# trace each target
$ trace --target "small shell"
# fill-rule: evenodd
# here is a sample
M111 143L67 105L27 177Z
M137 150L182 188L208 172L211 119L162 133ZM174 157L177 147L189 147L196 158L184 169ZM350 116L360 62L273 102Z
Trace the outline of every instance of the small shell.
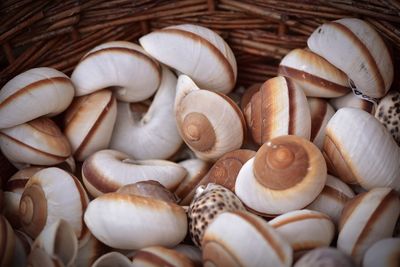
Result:
M102 243L95 238L91 233L89 238L85 245L80 248L79 248L76 260L76 263L75 261L77 267L88 267L92 266L95 261L102 255L108 252L108 248Z
M363 259L363 267L377 267L375 266L384 267L396 267L400 266L400 238L386 238L388 239L383 239L377 242L370 247L366 252Z
M257 152L255 157L247 161L241 169L236 180L235 189L236 194L246 206L263 215L275 215L282 214L289 211L303 208L312 202L322 191L326 181L327 171L324 159L320 151L314 144L303 138L292 135L278 137L273 139L263 145Z
M328 174L326 183L324 188L320 194L311 204L307 206L307 209L314 210L324 213L329 216L336 224L338 223L343 209L346 203L355 196L355 195L351 188L346 184L339 179Z
M230 92L234 87L236 81L237 71L236 61L233 53L228 45L218 34L207 28L200 26L187 24L172 26L155 31L144 36L139 39L140 43L146 51L158 60L176 70L191 77L200 87L226 94Z
M202 261L202 254L201 250L197 247L192 245L181 244L173 248L175 250L185 255L193 262L194 266L198 267L202 267L203 266Z
M149 180L147 181L143 181L125 185L119 188L116 192L122 194L126 194L139 196L151 198L160 200L173 203L177 203L177 197L167 189L158 182L153 180Z
M369 24L359 19L353 18L346 18L326 23L317 28L311 35L307 42L308 46L312 51L321 56L348 75L348 76L354 83L358 90L368 96L376 98L384 96L389 89L392 83L394 74L393 63L388 48L376 30Z
M31 69L15 77L6 84L0 91L0 128L9 128L27 122L45 115L52 116L59 114L67 108L73 99L74 93L74 87L70 79L64 74L54 69L44 67Z
M318 248L308 252L303 256L295 263L293 267L339 267L355 267L355 266L350 257L339 250L331 247L321 247L323 248Z
M108 88L113 88L117 99L121 101L132 102L136 102L144 100L150 97L157 89L160 83L161 77L161 69L159 63L153 59L138 45L124 41L113 41L96 46L85 55L78 64L71 75L71 79L75 86L77 96L89 94L101 89Z
M325 136L326 125L335 112L335 110L330 106L326 100L318 98L307 98L310 110L311 118L311 135L310 139L318 148L322 149Z
M345 107L349 107L358 108L372 114L375 112L375 107L373 103L373 102L368 101L358 96L357 96L352 92L340 97L331 99L329 100L329 104L333 106L336 110L338 110Z
M104 193L113 192L124 185L147 180L155 180L159 182L169 190L174 190L186 175L186 170L178 164L164 160L148 160L138 161L130 159L128 155L114 150L103 150L97 152L92 155L83 163L82 170L82 176L84 184L91 195L95 197Z
M114 266L123 267L132 267L132 264L130 260L124 255L118 252L110 252L108 253L103 255L96 260L91 267L110 267Z
M183 143L177 128L173 109L174 105L177 79L173 73L164 66L162 69L162 78L160 86L149 109L144 113L134 110L135 103L130 104L122 102L118 103L118 114L111 141L110 148L123 152L138 160L155 159L166 159L175 153Z
M360 194L347 203L342 213L339 225L339 234L337 242L337 248L349 255L353 258L356 264L360 264L366 251L370 247L376 242L382 239L387 238L392 236L397 219L400 214L400 200L397 194L393 189L387 188L374 188L368 192Z
M374 118L374 116L362 110L354 108L343 108L338 110L328 123L326 130L326 136L324 142L323 152L330 172L347 183L354 184L360 184L363 188L368 189L376 187L390 187L400 191L400 166L399 162L400 154L400 149L390 134L379 121Z
M59 258L65 266L74 266L77 254L78 248L78 243L77 238L72 228L67 221L61 219L57 219L53 224L46 226L43 230L35 240L32 246L32 250L38 248L42 248L46 253L52 257Z
M230 99L226 96L198 88L196 84L186 75L180 75L178 80L176 97L174 109L179 132L185 142L196 154L201 159L214 161L227 152L240 148L244 140L246 129L244 118L238 106Z
M202 243L203 257L204 266L228 266L237 267L241 266L264 267L270 267L291 266L293 258L293 254L292 249L288 242L281 237L276 230L265 221L259 217L250 213L242 211L226 212L219 215L206 229Z
M306 96L311 97L320 97L329 98L341 96L349 92L350 90L347 75L335 67L323 58L316 54L308 50L302 49L294 49L285 56L280 62L278 70L278 75L281 75L290 78L301 86Z
M15 235L13 230L11 226L7 220L3 215L0 215L0 231L1 229L0 236L0 266L8 266L12 263L15 245Z
M176 204L155 199L126 194L114 193L108 193L100 196L90 202L84 216L84 220L91 233L98 239L105 244L114 248L125 249L140 249L149 246L157 245L168 246L173 246L178 244L184 239L187 232L187 218L184 209Z
M391 90L385 97L380 100L379 104L375 113L375 117L386 127L400 147L400 129L399 131L400 125L400 91Z
M188 213L190 234L191 238L195 245L200 246L205 231L210 223L215 219L218 214L228 211L245 210L244 206L234 193L220 185L209 183L207 187L203 185L197 188L196 193L189 207Z
M295 252L305 250L310 250L318 247L329 246L334 237L335 231L335 226L328 216L320 212L308 210L296 210L281 215L269 221L269 224L276 229L278 233L282 235L290 244Z
M53 167L44 169L36 173L31 177L26 185L20 201L19 214L22 226L25 232L29 234L31 237L36 238L43 229L60 219L66 220L72 227L81 245L88 240L88 232L83 222L82 217L87 205L89 201L86 193L83 187L77 179L72 175L58 168Z
M260 146L272 138L283 135L292 134L300 136L309 139L311 131L311 118L307 100L302 90L290 79L280 76L268 80L263 84L258 92L254 94L250 101L245 108L244 112L247 124L254 140Z
M4 155L11 161L21 163L25 163L37 165L52 165L60 163L66 160L71 154L71 147L66 137L62 133L56 124L51 120L47 118L41 118L15 126L14 127L0 130L0 147Z
M159 246L151 246L153 247L148 247L140 250L136 252L132 260L132 267L163 267L167 266L182 267L194 267L194 265L190 259L185 255L175 250L170 249Z
M97 151L108 148L116 119L117 113L117 106L116 101L110 90L102 90L91 94L75 98L71 105L66 112L64 122L64 133L70 142L75 158L79 161L83 161L90 155Z

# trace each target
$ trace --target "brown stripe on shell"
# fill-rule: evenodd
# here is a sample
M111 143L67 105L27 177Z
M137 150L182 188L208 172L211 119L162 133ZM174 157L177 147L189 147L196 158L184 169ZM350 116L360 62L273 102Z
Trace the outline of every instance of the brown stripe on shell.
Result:
M260 106L258 111L260 118L260 141L255 140L257 144L261 145L269 140L274 129L274 116L276 112L274 90L269 89L270 87L266 85L270 85L267 80L262 86L261 85L259 99L260 97ZM257 93L253 97L257 97Z
M253 95L258 92L262 84L260 83L256 83L258 84L254 84L247 88L246 90L242 96L240 104L241 109L242 109L244 112L245 108L250 101Z
M274 250L281 262L285 262L285 254L279 244L268 231L265 230L263 225L258 221L249 215L244 212L239 211L235 211L231 213L233 213L240 217L247 222L252 225L255 230L267 240L267 241L273 250Z
M350 88L330 81L318 76L311 74L307 72L303 71L290 67L282 65L279 65L278 70L278 74L287 77L303 82L306 82L310 84L315 86L322 87L327 90L334 92L336 92L342 94L349 92Z
M374 110L374 108L375 108L373 103L369 101L365 100L363 100L360 104L360 108L366 111L371 114Z
M207 241L202 244L203 252L203 266L207 266L206 265L207 262L211 262L214 266L219 266L220 261L223 261L222 266L236 266L245 267L239 260L234 253L230 252L228 247L224 246L222 243L215 240L211 241ZM223 252L228 255L221 255L221 251L223 251ZM216 257L218 261L213 261L214 257ZM212 254L210 258L210 253ZM211 245L211 250L210 248Z
M269 224L275 228L278 228L288 224L300 221L312 219L324 219L330 221L330 217L322 213L320 214L311 213L313 214L301 214L297 215L287 218L275 223L271 223Z
M291 248L292 247L294 252L308 250L312 250L312 249L324 246L327 246L326 242L314 240L315 241L310 240L308 241L302 241L301 243L297 243L291 244Z
M103 177L102 173L99 172L95 165L93 166L92 161L91 163L91 158L89 158L83 162L82 169L82 173L86 180L94 187L99 191L103 193L107 193L116 191L121 185L115 182L109 180L105 177Z
M296 134L296 129L297 113L296 100L296 96L297 92L296 91L293 83L290 79L285 77L286 82L287 86L288 96L289 119L288 126L288 134Z
M78 238L80 240L84 237L85 237L88 232L88 230L84 221L84 217L83 214L84 214L89 202L86 192L82 185L78 179L72 175L71 174L71 178L72 178L79 193L81 206L82 211L81 222L82 227L80 235Z
M68 77L51 77L53 78L48 78L31 83L17 91L13 94L9 96L1 102L0 103L0 108L1 108L6 105L13 101L16 101L16 99L24 95L24 94L31 93L31 91L37 90L47 85L59 83L63 83L68 84L72 87L72 83Z
M351 199L351 198L342 192L328 185L325 185L324 189L322 190L321 195L323 195L332 199L339 201L344 204Z
M397 198L398 201L398 196L396 192L392 188L387 195L382 199L369 218L362 230L356 241L352 250L351 255L354 256L359 246L368 236L370 232L374 227L374 224L383 216L389 207Z
M341 213L339 224L338 227L339 231L341 231L348 220L353 213L356 208L361 204L367 193L368 192L364 192L357 195L348 202L347 202L342 211L342 215Z
M318 101L318 104L316 110L313 111L315 112L311 112L311 139L310 137L311 142L312 142L320 130L324 119L326 115L327 109L327 102L324 100L320 100L322 101Z
M0 131L0 135L8 139L10 139L10 141L18 145L22 146L26 149L33 151L35 153L41 154L42 155L46 157L48 157L61 162L66 160L69 156L70 155L64 156L60 156L49 153L38 149L28 145L6 134Z
M161 257L154 253L142 250L139 250L132 259L133 262L135 259L143 261L149 263L153 264L156 266L170 267L174 267L175 266Z
M104 108L88 132L88 133L77 148L75 152L76 157L80 157L80 155L88 145L93 137L96 133L96 131L100 126L102 122L110 112L113 105L116 105L116 101L114 96L111 96L109 101Z
M222 53L221 51L216 48L213 44L204 38L191 32L185 31L186 30L174 29L166 29L168 28L160 30L154 32L163 33L167 33L176 35L190 39L191 39L196 42L199 42L210 50L215 55L217 59L225 69L229 75L229 79L232 83L228 86L232 88L236 82L233 68L227 59Z
M55 137L62 137L64 136L56 124L50 119L45 117L40 117L42 118L32 120L32 121L27 122L28 125L33 128L37 131L46 135L52 136Z
M5 188L5 191L13 191L17 189L23 189L28 181L30 179L13 179L15 180L11 180L7 181Z
M251 134L253 140L259 145L262 141L262 135L261 137L262 132L261 121L262 121L261 106L262 101L261 100L261 93L260 91L256 93L255 93L248 104L245 108L244 112L247 126Z
M341 32L349 38L354 45L358 48L360 52L364 55L367 62L371 68L373 73L375 74L375 78L377 79L378 87L374 87L382 97L385 93L385 83L382 75L375 60L370 52L363 42L348 28L344 25L341 24L337 22L330 22L329 25L333 27L337 30ZM360 61L362 65L360 65L361 69L366 67L362 64L364 63Z

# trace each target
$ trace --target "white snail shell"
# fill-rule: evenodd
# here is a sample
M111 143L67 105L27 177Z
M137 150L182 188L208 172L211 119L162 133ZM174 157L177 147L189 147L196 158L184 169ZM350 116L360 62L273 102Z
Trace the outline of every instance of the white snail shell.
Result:
M352 92L340 97L329 99L329 104L337 110L338 110L345 107L349 107L358 108L372 114L375 112L375 107L373 103L358 96L357 96Z
M377 266L384 267L396 267L400 265L400 238L386 238L377 242L370 247L366 252L363 259L362 264L363 267L373 267Z

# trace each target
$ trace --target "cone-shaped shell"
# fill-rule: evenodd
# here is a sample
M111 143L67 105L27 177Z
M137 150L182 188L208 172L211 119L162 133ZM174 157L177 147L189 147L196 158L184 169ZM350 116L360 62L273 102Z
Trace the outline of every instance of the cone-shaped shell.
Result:
M115 96L119 101L135 102L144 100L150 97L157 89L160 83L161 77L161 69L159 63L153 59L138 45L124 41L112 41L95 47L86 54L78 64L71 75L71 79L75 86L77 96L89 94L98 90L111 87L115 89Z
M339 250L331 247L324 247L320 248L314 249L310 251L303 256L295 263L293 267L308 267L312 266L317 267L355 267L354 263L350 257Z
M291 248L288 242L283 239L274 228L261 218L248 212L238 211L236 212L226 212L221 214L210 224L205 233L202 244L203 256L203 263L207 266L253 266L255 267L262 266L266 267L291 266L293 257Z
M29 234L31 237L36 238L43 229L60 219L64 219L69 223L81 244L87 241L88 236L88 232L83 222L82 217L87 205L89 201L86 193L80 182L72 175L58 168L53 167L44 169L36 173L31 177L26 185L20 201L19 214L22 226L25 232Z
M325 246L329 246L334 237L335 232L335 228L334 224L328 216L320 212L308 210L296 210L281 215L269 221L269 224L275 228L279 234L281 234L290 244L295 252L303 250L307 250Z
M41 165L52 165L60 163L66 160L71 155L71 147L66 137L62 133L56 124L48 118L41 118L28 122L13 127L0 130L0 147L2 152L9 160L14 162Z
M131 267L132 265L131 261L124 255L118 252L110 252L103 255L96 260L91 267L109 267L113 266L124 267Z
M308 46L312 51L321 56L348 75L348 76L354 83L358 90L370 97L378 98L384 96L392 84L394 72L393 67L393 63L389 51L383 40L374 28L369 24L359 19L353 18L345 18L335 21L326 23L320 26L312 33L307 42Z
M354 108L343 108L338 110L328 123L326 130L326 136L324 142L323 152L330 172L347 183L357 183L367 190L376 187L390 187L400 191L400 166L399 162L400 154L400 149L386 128L372 115L362 110Z
M400 266L400 238L386 238L388 239L383 239L377 242L368 249L365 254L363 260L363 267L374 267L378 266L383 267L396 267Z
M167 159L177 151L181 145L182 141L177 128L173 109L174 105L177 79L173 73L163 66L161 83L152 103L147 111L143 114L139 111L135 110L135 104L124 103L122 102L118 103L118 114L110 145L110 148L123 152L138 160L155 159Z
M387 188L374 188L368 192L360 194L347 203L342 213L339 225L339 234L337 242L337 248L351 256L357 264L360 264L367 249L379 240L386 238L391 237L397 220L400 214L400 200L397 193L393 189Z
M8 266L12 263L15 245L15 235L13 230L11 226L7 220L3 215L0 215L0 253L0 266Z
M358 108L364 110L369 113L373 114L375 111L375 107L373 103L360 97L355 95L353 92L351 92L343 96L337 98L333 98L329 100L329 104L330 104L337 110L344 107L349 107Z
M247 124L254 140L257 144L261 145L273 138L278 136L290 134L297 135L310 140L311 126L311 118L307 100L303 91L291 79L280 76L268 80L263 84L258 92L254 94L250 101L245 108L244 112Z
M104 149L108 148L116 119L117 115L117 103L110 90L102 90L91 94L75 98L71 105L66 112L64 123L64 132L71 144L74 156L78 161L82 161L95 152Z
M238 106L229 98L221 94L201 89L186 75L180 75L177 84L177 90L174 109L177 123L178 129L184 141L196 154L200 158L206 160L216 160L227 152L240 148L244 140L246 128L244 118Z
M318 148L313 144L305 139L297 136L290 135L275 138L263 145L257 152L255 157L247 161L241 169L236 180L235 189L236 194L246 206L261 214L268 215L277 215L290 211L303 208L312 202L320 193L325 185L327 174L326 164L322 155Z
M60 259L65 266L74 266L77 254L78 248L78 241L73 229L68 222L62 219L58 219L52 224L47 226L43 230L35 240L32 246L32 249L41 248L45 250L51 257L55 257Z
M288 77L300 85L307 97L320 97L329 98L341 96L349 92L350 91L348 79L346 75L323 58L316 54L308 50L302 49L294 49L285 56L280 62L278 70L278 75Z
M0 128L9 128L32 120L45 115L52 116L60 113L66 109L72 101L74 94L74 87L70 79L63 73L54 69L41 67L32 69L20 74L9 81L0 91Z
M91 233L90 236L88 240L78 251L77 257L75 262L77 267L90 267L100 256L104 254L108 251L108 247L107 247L102 243L95 238Z
M194 267L194 265L190 259L185 255L175 250L166 248L159 246L151 246L153 247L148 247L140 250L136 252L132 260L132 267L162 267L166 266L183 267Z
M311 135L310 139L318 148L322 149L325 136L326 125L332 116L334 115L335 111L329 103L325 99L317 98L307 98L310 110L311 118Z
M227 94L232 90L236 82L237 70L236 61L233 52L224 40L216 33L204 27L190 24L172 26L155 31L140 38L139 42L148 53L161 62L176 70L193 78L196 84L203 88Z
M375 113L375 117L386 127L400 147L400 132L399 128L400 122L400 91L391 90L385 97L381 99L378 105Z
M185 176L187 172L182 166L172 162L164 160L148 160L138 161L130 159L128 155L114 150L104 150L96 152L92 155L83 163L82 170L82 175L83 181L89 193L93 196L98 196L104 193L113 192L124 185L147 180L156 180L170 190L174 190Z
M339 179L328 174L326 183L323 190L320 194L311 204L307 206L307 209L319 211L329 216L336 224L338 223L343 209L346 203L355 196L355 195L351 188L346 184Z
M85 213L84 218L86 225L95 237L105 244L114 248L125 249L140 249L149 246L157 245L168 246L173 246L179 244L184 238L187 232L187 221L186 214L183 208L175 204L155 199L147 198L133 195L117 193L109 193L102 195L91 201Z

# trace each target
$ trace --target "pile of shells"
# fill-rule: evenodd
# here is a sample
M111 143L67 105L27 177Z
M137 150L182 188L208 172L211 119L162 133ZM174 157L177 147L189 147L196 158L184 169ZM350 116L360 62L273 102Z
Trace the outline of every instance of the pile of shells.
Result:
M237 72L236 58L227 43L215 32L197 25L176 25L152 32L140 38L138 44L120 41L109 42L95 47L84 55L69 77L55 69L44 67L29 70L14 77L0 90L0 152L20 170L10 177L0 195L3 207L0 217L0 266L9 266L316 266L400 266L400 201L399 92L391 89L393 78L393 63L386 43L372 26L359 19L347 18L323 24L308 38L308 47L295 49L282 58L276 77L248 88L240 98L234 97Z

